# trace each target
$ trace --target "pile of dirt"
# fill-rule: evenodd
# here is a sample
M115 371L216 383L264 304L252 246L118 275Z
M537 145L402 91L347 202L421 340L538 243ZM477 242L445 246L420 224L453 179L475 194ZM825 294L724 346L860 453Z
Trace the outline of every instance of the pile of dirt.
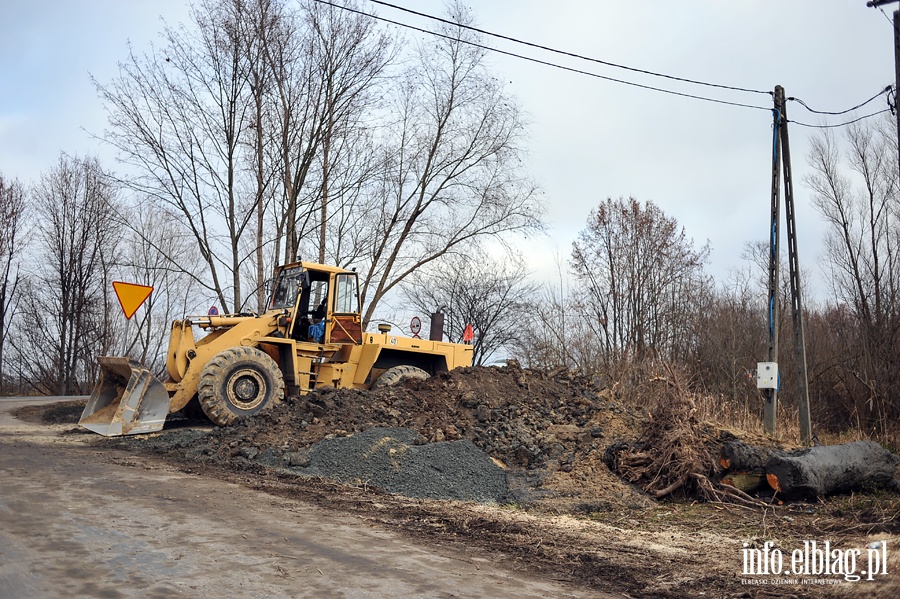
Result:
M301 397L290 397L263 413L197 436L193 431L167 431L155 437L126 438L113 443L140 444L145 451L185 454L191 460L229 467L266 466L363 485L370 485L414 497L470 499L520 504L539 509L591 512L615 506L645 506L649 500L610 471L602 460L609 445L636 437L645 418L641 411L624 406L600 380L563 373L555 374L511 367L475 367L458 369L421 381L408 381L399 386L366 391L325 388ZM338 441L352 436L356 441Z
M24 406L13 413L16 417L27 422L31 422L41 424L70 424L77 423L81 416L84 410L86 402L82 400L75 400L64 402L56 403L49 406L43 405Z
M733 502L759 508L760 500L747 494L765 493L769 500L775 492L762 477L738 468L744 490L722 482L726 470L719 463L724 443L737 437L698 417L693 394L681 384L675 373L647 380L639 389L640 403L649 408L646 412L626 404L602 378L580 376L566 371L548 372L524 369L513 363L506 367L469 367L439 374L426 380L409 380L398 386L366 390L323 388L302 397L290 397L261 414L240 420L228 427L193 431L171 416L162 435L129 437L109 442L196 463L232 469L271 468L293 476L320 477L416 498L451 499L514 504L555 513L596 513L619 507L647 507L655 496ZM45 422L76 421L83 407L70 402L28 416ZM746 482L760 481L753 492Z

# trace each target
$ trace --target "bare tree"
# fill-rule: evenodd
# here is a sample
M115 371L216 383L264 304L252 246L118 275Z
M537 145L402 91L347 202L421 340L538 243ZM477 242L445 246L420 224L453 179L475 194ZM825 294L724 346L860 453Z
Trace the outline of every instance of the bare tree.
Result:
M4 352L10 328L11 320L15 317L20 297L18 293L21 279L18 260L25 247L23 236L25 220L26 192L19 180L8 181L0 174L0 388L5 383Z
M395 57L392 39L375 28L377 22L358 12L307 0L297 8L282 0L205 0L194 7L192 27L165 28L163 49L130 57L113 83L97 86L109 112L111 128L106 137L140 176L127 180L132 188L171 207L199 246L203 267L169 255L174 267L190 274L228 310L244 305L243 277L251 277L259 290L264 279L266 254L292 262L303 251L319 260L346 265L362 263L366 323L381 299L416 269L450 251L462 250L482 237L541 228L540 207L519 163L523 123L517 107L487 70L472 30L447 25L441 32L445 37L418 45L415 63L389 92L384 89L387 68ZM450 14L461 23L471 22L468 13L457 3ZM275 242L270 255L262 249L268 238ZM385 97L394 117L380 105Z
M593 332L580 314L561 262L558 266L558 280L554 282L547 281L538 286L536 293L531 297L519 323L520 331L513 354L523 365L533 368L550 369L560 367L588 374L596 374L601 360L600 347Z
M108 109L111 128L105 138L119 149L121 159L140 174L127 182L142 197L152 197L176 210L178 224L191 232L201 252L202 269L170 255L173 265L194 277L228 310L242 306L246 295L256 294L257 303L262 304L262 284L271 259L295 260L306 233L315 233L314 257L324 261L332 213L341 213L346 198L340 179L355 170L349 182L352 193L363 187L360 178L371 176L369 164L377 154L357 142L369 105L378 94L376 80L392 57L389 38L374 27L377 22L361 14L308 0L297 6L284 0L203 0L194 7L191 24L165 28L163 48L141 55L131 54L112 83L96 86ZM246 294L242 279L254 280L255 290Z
M121 160L140 174L126 182L142 196L154 198L174 208L181 217L170 225L186 227L193 235L206 269L201 270L170 255L171 262L213 293L227 310L242 303L240 268L246 257L241 251L241 243L256 215L257 195L245 193L256 181L248 181L245 137L252 115L249 97L248 58L242 34L245 18L245 3L204 0L193 7L194 29L166 27L164 48L142 55L131 54L128 61L120 64L120 75L108 85L95 84L108 111L111 128L105 138L119 150Z
M481 238L512 232L526 232L541 229L540 206L533 187L522 173L520 162L523 119L513 99L505 94L499 81L490 74L484 60L484 50L469 43L483 43L470 29L446 24L437 32L442 36L420 43L414 65L400 80L391 101L392 121L385 127L384 139L386 171L382 183L371 191L370 225L368 229L362 292L365 299L364 324L368 322L381 299L417 269L451 251L464 252ZM450 18L461 25L471 24L471 15L459 2L450 6Z
M756 272L749 266L742 270L733 272L730 278L716 289L698 290L698 294L704 297L703 309L698 312L695 319L696 345L692 352L689 371L705 392L722 397L731 404L749 408L748 401L756 398L755 379L751 376L757 362L764 356L766 337L765 285L757 280ZM767 269L767 264L758 271L762 279ZM764 250L767 255L769 250L766 244ZM791 352L783 352L787 357Z
M318 260L324 263L329 236L330 204L343 202L345 189L331 184L338 172L347 178L351 193L358 188L358 181L371 174L372 154L368 152L368 144L358 144L366 129L363 116L367 110L372 108L379 89L375 84L392 58L391 43L385 33L377 33L374 26L375 21L359 14L312 2L309 11L309 19L319 50L315 55L317 71L322 74L322 118L323 130L321 158L321 184L318 196L319 212L319 247Z
M95 159L80 159L62 156L57 166L45 173L31 194L36 208L42 216L36 227L35 250L27 294L23 297L22 308L23 320L19 324L14 344L21 367L31 384L39 391L54 394L84 393L93 382L96 371L95 359L110 344L110 307L108 297L110 265L113 261L118 232L109 215L115 212L115 193L109 178Z
M415 308L429 314L441 308L445 308L444 332L451 341L460 342L467 326L471 324L474 332L473 349L474 363L480 365L488 362L499 351L510 350L522 332L521 323L529 304L537 290L537 285L527 280L528 273L521 258L512 256L496 259L477 249L472 255L449 255L422 268L402 286L404 294Z
M322 85L312 57L316 42L302 9L290 10L285 2L259 2L261 10L255 22L255 43L259 43L264 60L253 66L259 80L268 82L256 92L260 106L256 132L259 156L270 156L274 173L281 186L272 205L272 216L274 223L274 255L283 262L292 262L298 258L298 247L315 208L308 188L308 180L322 142L323 120L321 107Z
M271 145L267 137L267 122L272 121L270 102L274 78L272 70L266 59L266 45L272 31L278 27L284 13L283 3L278 0L259 0L249 3L247 22L240 28L241 40L248 58L248 79L250 114L249 134L244 142L247 146L248 166L255 184L253 191L253 203L255 207L255 236L248 253L252 257L248 275L255 284L256 310L263 311L265 301L265 283L271 260L267 260L266 249L267 244L266 207L274 204L276 192L276 169L272 167L277 161L266 145ZM243 301L249 300L250 293Z
M613 363L630 358L642 359L656 355L672 362L682 357L693 341L690 329L693 315L696 311L696 290L711 284L703 273L703 265L708 255L708 245L698 250L673 218L668 217L650 201L643 205L633 199L605 200L590 215L587 226L574 244L571 264L582 289L579 295L581 310L595 333L607 360Z
M829 226L826 242L827 263L836 299L852 313L859 328L858 346L848 348L846 363L842 367L855 382L843 385L846 392L853 395L854 415L862 429L886 429L892 426L900 412L900 372L897 361L900 350L900 206L897 183L896 146L891 124L887 120L874 123L860 122L846 128L843 153L840 143L828 129L813 141L810 157L813 172L805 181L814 193L813 203Z
M370 160L374 154L362 146L348 145L345 140L355 137L369 113L372 102L379 94L379 77L393 58L390 38L376 28L377 21L358 13L355 1L343 3L348 8L305 0L296 8L278 0L256 0L252 45L259 48L261 61L251 63L259 117L256 137L259 141L258 154L267 156L281 185L272 209L275 245L273 254L288 262L296 260L302 248L320 261L326 260L325 248L333 236L328 229L332 203L343 204L344 199L333 183L343 157L352 155Z

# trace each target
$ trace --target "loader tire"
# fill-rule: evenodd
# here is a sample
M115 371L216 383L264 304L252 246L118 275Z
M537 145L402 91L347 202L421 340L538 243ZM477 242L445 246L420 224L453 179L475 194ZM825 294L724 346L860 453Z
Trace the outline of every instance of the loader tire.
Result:
M267 354L259 349L248 347L234 347L222 351L207 363L201 374L198 389L198 400L208 418L217 425L224 426L231 424L239 417L253 415L270 406L281 401L284 396L284 383L283 376L274 360Z
M378 377L373 385L374 388L389 387L396 386L406 380L424 380L430 377L429 373L422 369L414 366L406 365L398 365L387 370Z

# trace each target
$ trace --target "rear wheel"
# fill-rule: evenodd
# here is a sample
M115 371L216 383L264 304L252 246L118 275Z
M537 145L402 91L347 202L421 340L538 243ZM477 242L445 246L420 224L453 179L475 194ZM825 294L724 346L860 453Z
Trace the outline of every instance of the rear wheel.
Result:
M424 380L430 377L429 373L422 369L414 366L406 365L398 365L387 370L378 377L373 385L374 388L397 386L405 380Z
M269 406L282 400L284 396L284 382L283 377L277 365L269 355L259 349L247 347L233 347L221 352L208 362L201 374L198 389L198 399L205 413L213 423L222 426L230 424L240 416L254 415Z

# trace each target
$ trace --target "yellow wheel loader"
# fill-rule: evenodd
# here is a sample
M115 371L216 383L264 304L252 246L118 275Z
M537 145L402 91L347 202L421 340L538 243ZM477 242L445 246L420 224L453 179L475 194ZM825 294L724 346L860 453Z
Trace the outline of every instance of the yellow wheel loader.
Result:
M299 395L324 386L339 388L365 388L395 384L407 378L425 378L438 372L472 365L473 346L389 335L389 325L379 325L379 333L363 332L361 325L357 272L304 261L276 267L266 313L254 314L188 316L173 322L167 356L167 379L163 383L139 362L123 357L97 357L102 372L78 424L103 435L114 436L160 431L168 414L180 411L195 415L200 409L215 425L228 425L240 416L253 415L284 398L285 393ZM198 339L195 328L207 332Z

